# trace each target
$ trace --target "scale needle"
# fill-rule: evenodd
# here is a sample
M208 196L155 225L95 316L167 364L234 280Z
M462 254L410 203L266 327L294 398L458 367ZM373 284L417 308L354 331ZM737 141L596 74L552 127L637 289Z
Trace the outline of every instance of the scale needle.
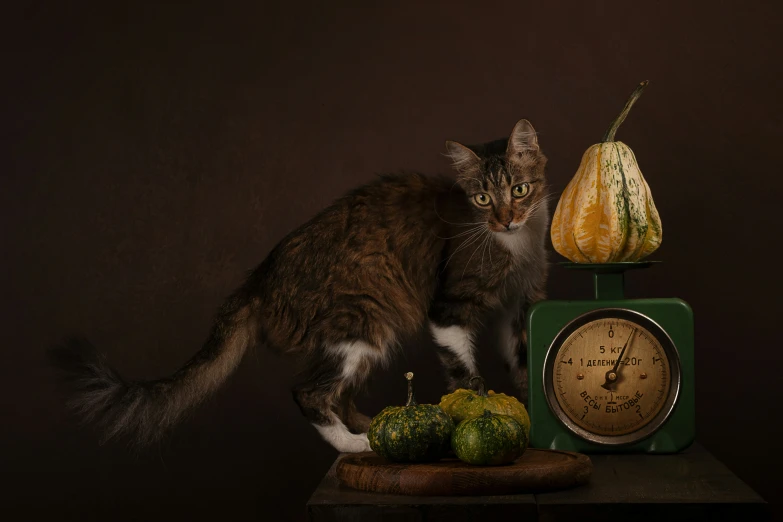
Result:
M607 390L611 390L612 385L617 381L618 376L617 372L620 364L622 360L630 341L637 329L635 327L627 339L615 364L613 368L607 372L605 376L606 380L601 386Z

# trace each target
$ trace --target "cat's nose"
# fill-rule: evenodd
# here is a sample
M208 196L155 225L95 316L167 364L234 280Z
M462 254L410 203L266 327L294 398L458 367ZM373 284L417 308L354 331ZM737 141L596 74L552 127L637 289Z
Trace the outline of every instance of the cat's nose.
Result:
M513 219L508 219L508 221L504 223L503 224L508 231L510 228L511 222L512 224Z

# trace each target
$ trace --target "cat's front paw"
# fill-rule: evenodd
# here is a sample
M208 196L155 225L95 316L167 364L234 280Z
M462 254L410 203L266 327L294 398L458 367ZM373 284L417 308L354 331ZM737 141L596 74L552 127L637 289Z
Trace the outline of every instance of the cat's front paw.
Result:
M359 434L355 434L349 439L344 440L343 448L338 448L339 451L346 453L352 453L367 452L371 451L367 433L363 433Z
M325 441L338 451L342 453L354 453L371 451L367 433L354 434L349 432L345 425L341 423L336 423L328 425L314 425Z

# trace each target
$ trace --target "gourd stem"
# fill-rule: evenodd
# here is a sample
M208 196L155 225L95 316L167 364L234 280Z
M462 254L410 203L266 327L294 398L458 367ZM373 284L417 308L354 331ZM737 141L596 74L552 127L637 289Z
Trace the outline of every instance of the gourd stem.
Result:
M469 384L470 382L471 386L474 380L478 380L479 381L477 393L481 396L483 397L487 397L488 396L485 389L485 385L484 380L481 376L475 376L470 379Z
M616 132L627 116L633 106L638 99L649 82L650 81L646 80L641 82L631 94L623 109L616 119L611 124L609 128L606 132L602 140L602 143L614 141Z
M408 394L407 399L406 406L416 406L417 404L414 396L413 385L413 372L409 372L404 375L408 381Z

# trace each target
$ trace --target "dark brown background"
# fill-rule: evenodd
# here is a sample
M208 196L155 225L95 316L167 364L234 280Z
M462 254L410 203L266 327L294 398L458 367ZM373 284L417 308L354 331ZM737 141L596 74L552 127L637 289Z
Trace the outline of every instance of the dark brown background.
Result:
M599 139L635 84L646 78L652 82L617 137L633 148L655 196L665 229L663 245L653 257L664 265L631 276L628 292L635 296L678 296L691 303L697 316L697 439L771 502L780 491L780 286L781 104L781 3L663 2L659 3L453 2L427 6L395 3L383 8L339 6L335 3L274 5L258 2L230 10L210 1L190 6L73 6L34 2L3 10L1 111L2 341L0 423L4 508L47 512L55 519L302 520L304 502L336 455L301 417L288 391L296 379L292 364L263 351L252 353L221 392L158 448L134 458L121 447L99 447L92 432L78 428L66 415L42 355L45 347L67 333L85 332L129 378L170 374L200 346L215 308L277 241L345 191L381 172L405 168L431 172L447 170L443 140L482 141L506 135L519 118L528 118L539 132L554 190L561 191L575 171L584 150ZM403 370L417 371L422 401L438 401L444 382L425 334L388 371L378 371L362 404L369 414L404 397ZM554 267L549 286L552 297L590 297L590 280ZM497 389L509 387L490 345L481 354L483 369Z

